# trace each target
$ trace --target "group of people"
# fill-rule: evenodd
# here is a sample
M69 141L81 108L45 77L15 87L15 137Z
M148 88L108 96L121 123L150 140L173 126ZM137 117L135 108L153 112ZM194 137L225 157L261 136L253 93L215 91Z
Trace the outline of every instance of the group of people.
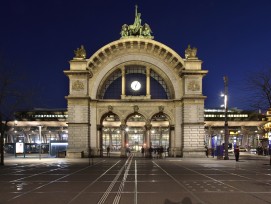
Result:
M237 144L234 149L235 160L238 161L239 161L240 151L239 147ZM205 148L206 157L209 157L209 149L206 145ZM212 147L211 151L212 149L212 153L211 153L214 158L214 150Z
M148 152L146 151L147 149L142 146L141 151L142 157L145 157L147 152L148 154L149 152L149 157L154 158L164 158L165 156L165 154L163 146L158 147L154 148L150 147L148 150ZM128 156L131 154L131 151L129 147L127 147L125 151L127 157ZM109 145L106 149L107 151L107 157L110 157L110 154L111 150ZM168 148L167 151L169 150Z
M267 147L259 146L258 146L256 150L258 155L262 155L267 156L269 154L270 154Z
M164 148L163 146L160 146L155 148L150 147L148 150L150 159L151 158L155 158L160 159L158 158L163 158L167 155L165 155L166 151L165 153ZM141 152L143 152L146 150L142 150L143 149L145 148L143 146L141 150ZM142 154L142 156L146 156L144 155ZM168 149L167 150L168 152Z

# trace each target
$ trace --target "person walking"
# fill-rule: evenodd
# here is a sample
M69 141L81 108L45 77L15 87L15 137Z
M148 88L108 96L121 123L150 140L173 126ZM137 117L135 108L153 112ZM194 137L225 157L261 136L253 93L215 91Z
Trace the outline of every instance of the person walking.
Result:
M209 156L209 151L208 146L205 146L205 151L207 159Z
M145 150L143 146L142 145L141 151L142 157L145 157Z
M107 157L110 157L110 146L108 146L107 149Z
M239 156L240 154L239 147L237 144L234 150L235 158L236 161L239 161Z

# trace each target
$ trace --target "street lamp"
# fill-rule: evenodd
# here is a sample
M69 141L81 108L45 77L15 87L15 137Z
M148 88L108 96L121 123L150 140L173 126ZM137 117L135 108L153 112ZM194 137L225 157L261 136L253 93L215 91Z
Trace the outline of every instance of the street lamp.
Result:
M39 141L40 145L39 152L39 160L41 160L41 127L43 126L40 125L38 126L39 130Z
M225 137L225 141L224 145L225 153L224 160L229 160L228 151L229 138L228 123L228 118L227 114L228 110L228 77L226 76L223 77L224 83L224 104L225 116L224 133Z

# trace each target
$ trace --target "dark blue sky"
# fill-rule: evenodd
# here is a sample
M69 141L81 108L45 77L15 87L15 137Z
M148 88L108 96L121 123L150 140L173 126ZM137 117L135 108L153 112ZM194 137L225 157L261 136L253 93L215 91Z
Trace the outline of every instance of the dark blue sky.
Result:
M269 68L271 64L270 50L271 46L271 0L265 0L203 0L193 0L189 1L177 0L160 1L154 0L121 0L115 1L107 0L101 1L79 0L48 0L44 1L30 0L13 0L11 1L1 1L0 12L0 52L14 65L18 72L23 71L28 78L26 84L39 90L40 95L34 106L48 108L67 108L65 97L68 93L68 80L62 71L69 69L69 61L74 55L73 51L82 44L87 48L87 58L104 45L120 38L120 31L123 24L132 24L134 20L134 14L135 4L138 4L142 17L142 23L148 23L153 31L154 39L167 45L184 57L184 51L188 44L198 48L198 56L203 62L203 69L210 71L204 79L204 94L208 97L205 104L206 108L219 107L223 102L219 95L224 88L223 79L224 74L229 77L229 106L245 109L249 109L247 104L249 100L243 90L246 83L245 75L261 69Z

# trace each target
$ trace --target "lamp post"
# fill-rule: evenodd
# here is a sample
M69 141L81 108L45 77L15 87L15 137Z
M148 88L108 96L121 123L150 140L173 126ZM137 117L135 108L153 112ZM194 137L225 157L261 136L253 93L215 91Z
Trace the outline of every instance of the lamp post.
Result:
M224 127L225 141L224 145L225 153L224 160L229 160L228 151L229 138L228 123L228 118L227 114L228 110L228 77L226 76L223 77L224 83L224 101L225 117L225 122Z
M39 141L40 145L39 152L39 160L41 160L41 127L43 126L39 125L38 128L39 126Z

